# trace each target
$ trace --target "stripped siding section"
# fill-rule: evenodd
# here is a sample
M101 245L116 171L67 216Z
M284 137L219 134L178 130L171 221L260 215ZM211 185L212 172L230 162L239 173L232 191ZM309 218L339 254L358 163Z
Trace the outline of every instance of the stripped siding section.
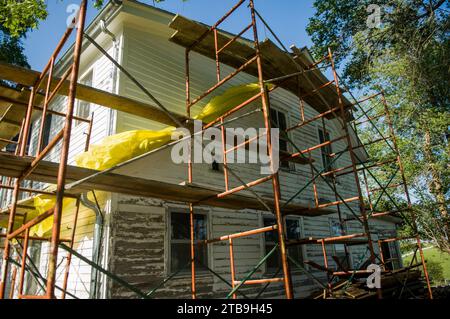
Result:
M166 222L169 213L173 208L187 210L187 207L152 199L124 196L120 196L118 200L118 211L113 213L111 223L111 240L110 269L116 274L147 293L157 287L163 279L169 275L168 251L170 243L167 230L169 226ZM246 212L204 207L198 207L197 212L206 213L208 220L208 238L214 238L228 234L261 227L261 212L251 211ZM261 235L235 240L234 247L236 266L236 275L238 279L243 279L260 260L263 248ZM203 298L224 298L232 290L222 281L208 272L198 271L197 276L198 297ZM229 282L230 278L229 249L225 242L208 246L208 266ZM168 282L152 296L156 298L190 298L190 273L187 272ZM110 281L110 298L137 298L136 294L112 281ZM305 295L314 285L303 275L297 274L294 278L297 296ZM264 297L283 297L283 287L279 284L274 284L265 292ZM247 295L254 297L261 287L245 287L241 290ZM265 273L264 266L253 276L260 279Z

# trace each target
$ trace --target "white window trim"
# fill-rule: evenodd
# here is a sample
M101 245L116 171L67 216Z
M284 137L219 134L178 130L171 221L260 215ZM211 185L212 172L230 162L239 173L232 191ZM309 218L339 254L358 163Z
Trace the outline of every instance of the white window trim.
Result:
M172 274L171 269L171 246L172 242L171 233L171 213L184 213L189 215L189 207L170 206L166 208L166 223L165 236L166 238L164 246L165 250L164 255L164 272L166 277ZM202 215L206 216L206 223L207 227L206 232L207 238L211 238L211 225L212 227L211 218L212 214L208 210L195 208L193 213L196 215ZM209 268L213 269L212 262L212 245L207 245L206 249L207 251L207 257L206 261ZM190 270L182 271L175 278L185 278L190 277ZM196 274L200 276L208 275L209 271L196 269Z
M276 101L271 101L271 106L270 108L276 111L285 115L287 128L291 128L291 115L292 117L291 111L283 109L277 105L279 103ZM296 172L296 164L291 162L288 162L289 166L289 168L280 166L280 171L291 173ZM288 140L287 145L287 151L290 153L294 152L293 151L293 147L292 145ZM287 132L288 137L292 140L293 139L292 134L291 132Z
M321 124L316 124L316 133L318 144L321 144L319 131L323 131L323 125ZM329 128L329 123L325 122L326 133L327 132L328 133L330 137L330 141L332 141L334 137L333 131L330 129ZM322 169L325 169L324 164L322 158L323 148L320 148L320 161ZM338 158L333 164L333 166L337 167L341 167L336 163L340 160ZM334 152L333 148L333 144L335 143L331 143L330 146L332 150L332 152Z
M288 216L287 219L296 219L300 221L300 225L301 237L305 237L304 219L303 216ZM261 259L266 253L266 244L265 235L263 234L260 238L260 253ZM264 225L264 218L267 217L275 218L275 215L265 212L260 214L259 220L261 229ZM307 250L306 245L301 245L301 250L302 256L304 261L307 260ZM263 270L263 275L269 275L272 273L267 268L267 263L263 263L265 264L260 268ZM291 272L295 274L300 274L302 270L298 270L297 267L291 267ZM308 271L309 265L303 265Z
M91 73L91 86L94 87L95 69L92 65L91 67L86 70L79 78L79 83L82 83L85 78ZM78 116L78 113L80 109L80 104L81 100L76 100L74 111L74 115ZM75 120L74 127L78 127L85 122ZM92 103L88 103L89 107L89 114L88 119L92 113Z

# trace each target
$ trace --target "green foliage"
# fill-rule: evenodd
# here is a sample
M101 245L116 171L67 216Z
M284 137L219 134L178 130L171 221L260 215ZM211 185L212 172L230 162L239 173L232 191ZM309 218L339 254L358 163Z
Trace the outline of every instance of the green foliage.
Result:
M427 269L430 276L431 280L434 285L438 285L440 283L444 281L444 273L442 265L438 262L432 261L428 261L427 264Z
M22 37L28 30L37 28L40 20L44 20L47 16L47 7L44 0L23 0L19 1L13 0L0 0L0 24L3 31L6 32L13 37Z
M14 38L0 31L0 61L9 63L20 66L29 68L30 67L24 54L24 49L21 42L19 38Z
M448 254L442 253L439 249L435 248L427 248L423 250L425 259L427 263L427 268L433 285L441 285L445 280L450 281L450 257ZM409 255L403 259L403 265L409 265L413 256L414 255ZM418 260L413 262L415 263L420 262L420 256L418 253L417 256ZM408 252L413 252L414 250L412 249Z
M0 61L6 62L25 67L29 67L21 41L29 30L35 29L39 26L39 22L45 20L48 15L46 1L42 0L0 0ZM90 0L98 10L104 5L104 0ZM155 2L161 2L165 0L155 0Z
M448 2L443 0L351 0L347 1L333 0L316 0L314 5L318 13L310 20L308 31L314 42L313 52L317 58L326 54L328 47L332 48L339 66L343 69L344 81L348 86L361 89L366 92L385 90L398 140L399 147L419 224L417 229L426 237L434 241L441 249L450 253L448 208L450 195L449 145L450 131L450 75L449 71L450 51ZM372 158L385 161L392 153L387 144L379 143L366 148ZM381 25L372 28L366 23L372 13L368 8L370 4L379 5L381 10ZM373 127L366 125L359 128L362 141L375 140L380 137ZM384 186L395 172L395 167L388 167L375 173ZM399 189L389 189L388 194L404 207L406 199ZM366 105L366 109L375 108L370 115L377 115L383 111L383 105ZM379 202L377 209L392 207L392 202L383 197ZM388 128L382 118L378 123L383 135L390 136ZM409 235L414 231L409 227L405 227L404 232ZM369 180L370 188L378 187L374 181ZM392 184L402 181L397 174Z

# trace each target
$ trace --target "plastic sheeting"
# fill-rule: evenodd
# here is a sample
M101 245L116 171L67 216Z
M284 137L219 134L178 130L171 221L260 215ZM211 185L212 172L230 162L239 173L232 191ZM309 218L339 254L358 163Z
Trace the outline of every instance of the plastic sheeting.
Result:
M107 137L100 144L91 146L90 150L75 157L76 166L98 170L105 170L125 161L146 153L151 151L171 142L172 133L176 130L173 126L160 131L140 130L130 131Z
M204 107L200 114L193 119L201 120L205 123L209 123L235 107L238 106L256 95L261 92L260 86L256 83L252 83L233 87L227 90L222 94L212 98L208 104Z

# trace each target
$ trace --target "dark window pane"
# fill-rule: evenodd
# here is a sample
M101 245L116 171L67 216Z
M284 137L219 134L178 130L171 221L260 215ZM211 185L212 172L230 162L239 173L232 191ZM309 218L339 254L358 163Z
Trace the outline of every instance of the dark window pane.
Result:
M286 116L284 113L278 112L278 128L283 131L287 129L287 125Z
M190 252L190 213L175 213L175 212L171 214L171 251L170 268L172 273L177 271L186 266L189 262L191 257ZM194 237L196 241L207 239L207 220L206 215L196 214L194 216ZM205 269L202 265L207 265L207 250L205 245L201 246L196 246L195 253L196 253L197 269ZM183 272L188 270L188 268L182 270Z
M286 140L280 139L279 143L279 147L281 151L283 151L287 152L288 150L288 142Z
M6 152L14 153L16 150L17 144L8 144L6 147ZM19 136L20 135L16 135L12 140L12 141L16 141L17 143Z
M279 253L279 249L276 249L271 256L267 259L266 263L266 267L268 271L275 271L280 267L281 263L281 261ZM266 244L266 254L268 254L275 246L274 244Z
M194 215L194 236L195 240L206 240L207 238L207 231L206 216L204 215Z
M277 113L278 113L275 109L271 109L270 111L272 124L272 127L278 128L278 118Z
M190 270L189 262L191 258L190 251L190 243L172 243L171 248L171 272L173 273L181 269L181 272L186 272ZM197 270L205 270L204 265L207 265L206 249L205 245L201 247L197 246L195 252L196 264Z
M275 243L273 242L278 242L277 236L277 232L276 231L272 231L270 232L265 232L265 241ZM276 219L274 218L268 217L264 217L264 227L268 227L271 226L276 225Z
M180 240L183 239L190 240L190 215L187 213L172 213L171 216L171 238ZM195 240L204 240L207 238L206 223L206 215L194 215L194 236Z
M300 220L287 219L286 222L286 231L288 240L296 240L301 239L301 235Z
M302 238L301 229L301 224L299 219L287 219L286 222L286 231L288 240L298 240ZM294 259L296 262L301 263L303 262L303 257L302 250L301 246L290 246L292 247L288 247L288 252L290 257Z
M324 133L322 129L319 129L319 136L320 144L324 143L325 142Z
M268 254L275 246L278 241L278 234L275 230L270 232L266 232L265 235L265 253ZM278 249L267 259L266 263L266 267L268 271L273 272L271 271L276 271L281 264ZM276 225L276 219L271 217L264 217L264 226L266 227Z
M340 223L339 220L332 220L331 223L331 234L333 237L338 236L339 236L343 235L343 231Z
M328 145L324 146L321 149L322 161L324 169L330 170L334 168L333 161L332 157L329 156L333 153L331 144ZM325 135L323 130L319 128L318 133L319 131L319 136L320 144L330 141L330 135L327 131Z
M172 213L171 216L171 229L172 239L190 239L189 220L189 214L185 213Z
M44 124L43 137L42 149L46 147L48 144L50 139L51 127L52 118L52 114L47 114L45 118Z

